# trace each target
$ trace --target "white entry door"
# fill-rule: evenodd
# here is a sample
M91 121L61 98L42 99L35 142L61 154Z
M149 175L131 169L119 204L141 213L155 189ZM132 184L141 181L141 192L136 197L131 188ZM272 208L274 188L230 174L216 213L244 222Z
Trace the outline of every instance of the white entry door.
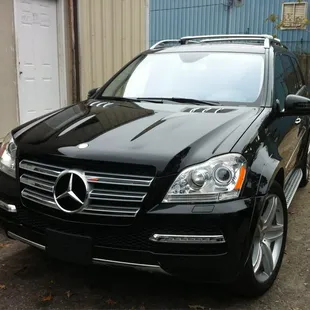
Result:
M34 118L38 117L56 109L60 108L59 74L58 53L57 26L57 11L56 0L15 0L15 25L17 48L17 59L18 81L19 103L20 123L24 123Z

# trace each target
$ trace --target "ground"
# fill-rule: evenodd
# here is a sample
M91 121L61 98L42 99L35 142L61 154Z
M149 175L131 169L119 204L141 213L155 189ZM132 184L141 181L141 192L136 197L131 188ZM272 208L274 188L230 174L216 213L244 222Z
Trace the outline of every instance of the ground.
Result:
M263 309L309 309L310 301L310 274L309 270L310 254L310 206L308 205L310 197L310 186L299 190L289 210L289 231L287 248L283 264L277 281L270 291L261 298L254 300L248 300L234 297L225 292L219 287L190 284L162 276L161 277L137 272L98 267L83 268L47 258L44 253L15 241L8 240L0 231L0 309L88 309L200 309L236 309L240 310Z

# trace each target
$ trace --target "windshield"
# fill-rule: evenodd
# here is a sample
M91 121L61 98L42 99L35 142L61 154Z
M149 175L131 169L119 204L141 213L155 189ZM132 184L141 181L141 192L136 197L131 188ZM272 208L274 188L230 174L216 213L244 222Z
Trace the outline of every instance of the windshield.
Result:
M107 86L101 94L103 96L113 96L133 98L169 98L178 97L226 103L253 104L257 102L261 93L264 77L264 55L256 54L230 53L184 52L180 53L161 53L145 55L138 58L113 79L111 83Z

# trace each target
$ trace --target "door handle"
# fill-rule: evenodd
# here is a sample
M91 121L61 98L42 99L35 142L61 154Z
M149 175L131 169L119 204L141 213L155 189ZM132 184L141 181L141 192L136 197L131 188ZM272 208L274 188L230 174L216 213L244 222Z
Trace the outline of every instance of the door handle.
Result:
M300 124L301 122L301 118L299 116L297 119L296 117L295 124Z

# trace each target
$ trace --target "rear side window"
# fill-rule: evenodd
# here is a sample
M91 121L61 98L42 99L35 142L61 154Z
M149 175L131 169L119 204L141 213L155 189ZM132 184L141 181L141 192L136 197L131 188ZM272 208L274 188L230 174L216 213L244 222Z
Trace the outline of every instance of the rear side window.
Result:
M298 85L299 89L303 87L305 83L304 82L302 73L299 65L296 59L295 58L291 58L296 72L298 81Z
M285 83L288 89L289 94L296 94L300 88L299 85L297 76L295 68L290 56L285 55L281 55L281 60L284 71L284 77Z
M285 108L284 107L284 104L286 97L289 93L288 87L285 80L285 72L282 63L280 55L276 55L275 60L275 73L274 77L275 79L274 83L275 95L275 100L279 100L281 109Z

